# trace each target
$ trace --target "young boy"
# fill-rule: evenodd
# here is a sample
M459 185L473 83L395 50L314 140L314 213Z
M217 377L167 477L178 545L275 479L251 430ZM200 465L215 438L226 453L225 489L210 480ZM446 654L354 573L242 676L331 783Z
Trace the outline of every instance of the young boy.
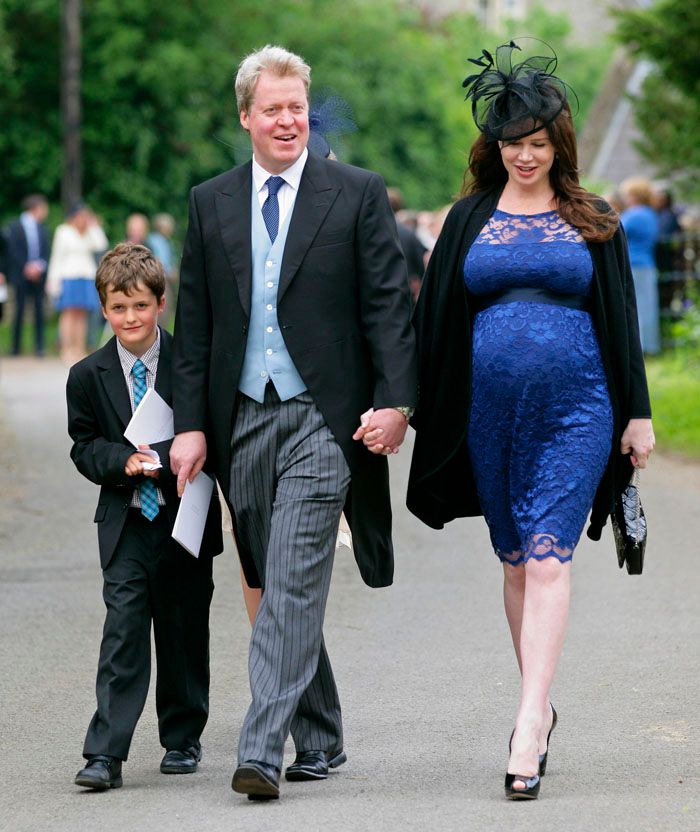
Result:
M159 770L171 774L195 772L201 756L200 736L207 720L209 679L208 617L212 591L212 556L222 551L220 508L214 491L199 557L195 559L170 537L178 506L176 480L169 468L169 441L153 445L163 467L152 471L143 466L154 459L132 447L122 434L147 387L153 387L169 405L171 401L171 336L156 324L164 305L165 277L159 261L143 246L123 242L103 257L95 277L103 313L116 335L104 347L71 367L67 384L68 428L74 443L70 454L79 472L102 487L95 516L104 582L103 595L107 609L97 672L97 709L88 728L83 751L88 764L76 774L75 784L100 791L122 786L121 765L127 758L132 736L147 696L151 667L150 632L153 621L157 666L156 705L161 743L166 750Z

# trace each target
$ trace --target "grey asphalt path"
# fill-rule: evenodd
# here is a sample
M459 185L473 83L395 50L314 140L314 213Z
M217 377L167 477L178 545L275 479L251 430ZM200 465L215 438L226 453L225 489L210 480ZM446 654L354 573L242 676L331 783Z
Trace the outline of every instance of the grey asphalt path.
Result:
M519 682L501 607L500 573L480 518L458 522L439 534L423 526L402 508L409 457L408 448L391 461L395 500L396 584L380 591L364 588L347 549L337 555L325 631L344 706L348 763L322 783L285 784L280 802L254 805L230 790L237 734L247 703L246 651L248 635L233 548L217 559L212 617L212 714L203 738L205 756L197 775L161 776L153 697L149 698L124 770L124 788L98 795L73 786L85 730L94 706L94 677L103 612L93 515L98 489L79 476L69 460L63 393L66 372L56 361L5 360L0 367L0 668L0 830L133 832L260 830L436 830L539 832L698 832L700 825L698 762L698 614L700 466L658 455L642 481L651 534L644 577L630 577L618 571L609 533L599 545L584 540L575 556L571 625L553 696L560 717L539 802L524 804L504 801L502 785Z

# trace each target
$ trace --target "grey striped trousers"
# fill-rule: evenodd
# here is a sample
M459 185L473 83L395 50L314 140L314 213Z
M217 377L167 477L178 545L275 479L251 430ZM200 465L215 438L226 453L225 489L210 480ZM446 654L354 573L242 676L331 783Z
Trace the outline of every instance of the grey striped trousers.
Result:
M252 700L241 731L238 752L239 763L253 759L281 768L285 740L291 731L297 751L320 750L331 752L343 748L341 709L333 674L323 640L322 627L331 576L337 530L351 476L342 451L308 392L281 403L272 384L268 384L264 403L260 404L241 394L233 432L230 494L240 543L252 553L264 590L249 646L249 676Z

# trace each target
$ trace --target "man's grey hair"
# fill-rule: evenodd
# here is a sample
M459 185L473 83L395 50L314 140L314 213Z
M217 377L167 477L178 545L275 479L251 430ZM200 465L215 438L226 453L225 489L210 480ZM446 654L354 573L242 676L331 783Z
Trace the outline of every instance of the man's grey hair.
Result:
M294 76L298 77L303 81L308 98L311 79L311 68L301 57L282 48L268 44L264 47L251 53L244 58L239 66L235 81L235 90L238 112L249 111L254 97L254 93L257 82L262 71L266 70L279 77Z

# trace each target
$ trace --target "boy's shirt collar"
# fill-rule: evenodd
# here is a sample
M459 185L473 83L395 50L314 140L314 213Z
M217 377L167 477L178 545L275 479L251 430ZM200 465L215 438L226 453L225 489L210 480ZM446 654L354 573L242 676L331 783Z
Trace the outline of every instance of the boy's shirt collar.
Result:
M149 349L140 357L140 359L146 367L149 372L155 377L159 358L161 333L160 335L160 327L156 328L156 339ZM126 349L117 338L116 340L117 350L120 361L125 377L128 378L136 361L139 357L135 355Z

